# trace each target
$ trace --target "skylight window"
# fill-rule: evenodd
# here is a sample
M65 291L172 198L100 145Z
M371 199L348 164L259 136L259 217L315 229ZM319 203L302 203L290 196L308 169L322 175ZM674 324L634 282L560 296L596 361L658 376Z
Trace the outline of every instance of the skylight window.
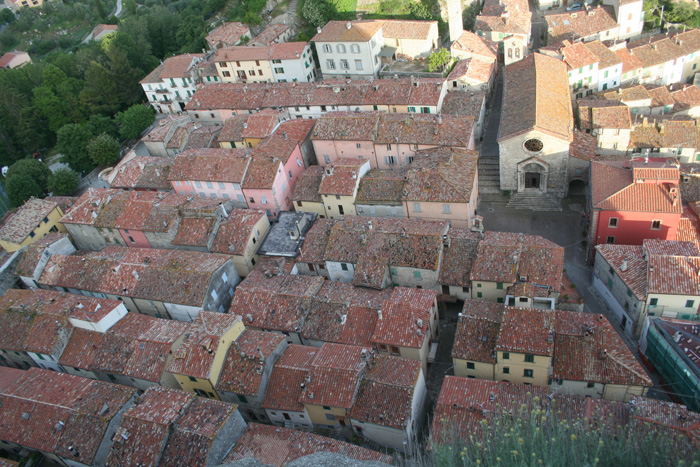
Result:
M567 19L564 20L564 25L569 25L570 23L571 22Z

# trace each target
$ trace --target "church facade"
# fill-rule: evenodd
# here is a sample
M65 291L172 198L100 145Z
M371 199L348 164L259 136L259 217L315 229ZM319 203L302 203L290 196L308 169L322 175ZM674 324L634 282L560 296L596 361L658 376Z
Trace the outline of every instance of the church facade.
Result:
M522 193L540 195L559 200L567 194L569 179L568 174L569 150L574 137L573 116L566 66L562 61L534 52L521 61L506 66L504 74L503 103L498 135L501 190L517 194Z

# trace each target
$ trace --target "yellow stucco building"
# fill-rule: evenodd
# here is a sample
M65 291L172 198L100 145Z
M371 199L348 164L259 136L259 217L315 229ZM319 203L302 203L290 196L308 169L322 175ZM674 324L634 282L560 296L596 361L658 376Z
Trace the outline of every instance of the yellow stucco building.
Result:
M65 215L57 202L44 199L31 198L22 206L7 216L0 230L0 246L9 252L13 252L33 243L51 232L68 233L59 220Z

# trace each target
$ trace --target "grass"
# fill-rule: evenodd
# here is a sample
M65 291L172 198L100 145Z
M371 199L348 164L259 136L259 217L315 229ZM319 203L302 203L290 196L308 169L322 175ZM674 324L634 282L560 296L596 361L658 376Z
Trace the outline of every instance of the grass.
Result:
M433 434L435 443L432 460L435 467L477 466L482 465L526 466L530 467L543 466L592 467L596 466L623 467L652 466L700 466L697 452L691 442L683 436L672 437L669 432L650 428L649 424L633 419L623 426L611 416L608 420L597 418L591 420L568 417L557 409L554 399L547 411L539 409L526 409L524 404L512 411L515 415L508 415L506 409L499 413L492 413L490 419L479 422L479 427L465 440L451 433ZM533 401L540 402L536 396Z

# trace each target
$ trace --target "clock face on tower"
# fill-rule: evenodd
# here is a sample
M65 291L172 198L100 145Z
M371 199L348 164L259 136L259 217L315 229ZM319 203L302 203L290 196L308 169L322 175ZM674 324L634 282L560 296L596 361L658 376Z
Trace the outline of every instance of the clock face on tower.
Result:
M535 137L524 142L524 148L530 152L538 152L542 151L543 147L543 142Z

